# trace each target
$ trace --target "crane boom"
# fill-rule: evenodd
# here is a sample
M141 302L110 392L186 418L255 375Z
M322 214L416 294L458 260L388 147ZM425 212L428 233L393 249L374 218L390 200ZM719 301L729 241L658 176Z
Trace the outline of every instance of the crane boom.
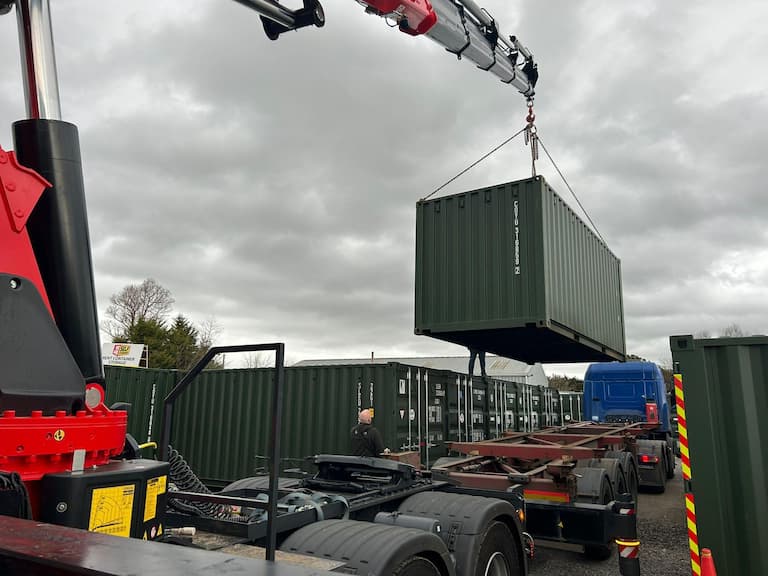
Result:
M480 68L497 76L502 82L513 85L522 94L529 99L533 97L538 75L537 66L530 51L514 36L503 37L494 18L473 0L356 0L365 7L367 13L377 15L395 23L403 33L413 36L425 35L460 58L467 58ZM322 27L325 21L323 10L318 0L303 0L304 8L290 11L275 0L234 0L256 11L261 15L266 35L275 41L282 33L311 25Z
M502 82L515 86L525 97L532 98L538 76L537 67L530 52L514 37L505 38L500 34L496 21L472 0L408 0L407 4L400 0L357 0L367 6L366 11L395 21L402 32L412 35L425 35L457 56L467 58L483 70L488 71L500 78ZM521 54L524 58L519 62Z

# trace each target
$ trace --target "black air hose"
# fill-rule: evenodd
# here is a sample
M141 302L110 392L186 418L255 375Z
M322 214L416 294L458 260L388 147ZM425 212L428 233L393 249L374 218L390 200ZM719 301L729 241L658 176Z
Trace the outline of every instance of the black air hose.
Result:
M207 494L211 494L211 492L196 475L184 458L173 447L169 445L170 480L179 490ZM180 511L217 518L229 518L233 516L229 506L211 503L186 501L172 498L172 493L169 493L169 505Z

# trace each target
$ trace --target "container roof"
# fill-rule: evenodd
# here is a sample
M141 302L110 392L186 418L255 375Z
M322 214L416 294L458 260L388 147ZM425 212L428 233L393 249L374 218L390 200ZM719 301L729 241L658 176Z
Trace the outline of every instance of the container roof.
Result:
M420 357L341 359L327 359L303 360L292 365L297 367L304 366L339 365L368 364L372 363L377 364L397 363L441 370L447 370L462 373L468 373L469 356L445 356L443 357ZM539 363L531 365L501 356L486 355L486 370L489 377L520 377L546 381L546 376L542 367ZM479 359L475 364L475 375L480 375Z

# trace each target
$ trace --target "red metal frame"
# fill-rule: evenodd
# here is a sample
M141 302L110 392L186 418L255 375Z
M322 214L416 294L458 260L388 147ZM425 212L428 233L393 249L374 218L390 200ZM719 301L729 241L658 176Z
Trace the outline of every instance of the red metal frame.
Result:
M382 15L392 14L402 16L408 27L401 25L400 30L412 36L423 34L431 29L437 22L438 18L429 0L410 0L406 3L401 0L361 0L361 2Z
M102 404L95 410L82 410L71 416L61 411L52 416L43 416L42 411L34 411L28 417L17 417L14 411L4 411L0 417L0 470L19 473L23 481L37 480L47 473L71 470L75 450L85 450L85 467L89 467L104 464L121 453L125 442L125 433L127 426L127 411L111 411Z
M39 410L33 410L29 416L16 416L15 410L7 410L0 414L0 471L18 473L28 487L35 517L36 513L39 480L46 474L72 470L76 451L84 451L83 467L88 468L104 464L121 453L125 444L128 417L126 411L111 411L103 404L104 390L95 383L88 386L98 388L101 401L93 408L88 407L71 415L59 410L53 415L45 415ZM33 282L49 312L53 315L26 226L29 217L45 189L51 187L50 183L34 171L19 164L14 153L0 149L0 193L3 213L7 216L5 223L0 218L0 272L12 274ZM87 385L83 379L83 392Z
M602 458L607 449L636 451L636 436L656 426L646 423L615 425L580 423L572 425L533 432L508 433L505 437L481 442L461 442L448 443L449 449L470 456L440 468L438 472L463 486L479 489L506 491L512 484L523 484L526 499L560 503L574 502L576 495L576 479L572 473L578 459Z
M2 199L3 211L7 218L6 225L0 218L0 272L16 274L33 282L52 316L51 309L26 227L27 220L45 189L51 187L50 183L34 171L19 165L13 151L7 152L0 147L0 195Z

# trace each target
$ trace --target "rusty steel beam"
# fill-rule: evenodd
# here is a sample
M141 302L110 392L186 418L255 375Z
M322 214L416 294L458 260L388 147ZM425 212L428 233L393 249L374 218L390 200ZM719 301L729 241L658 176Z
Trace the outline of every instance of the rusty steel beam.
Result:
M624 443L625 436L607 435L609 436L596 435L598 436L590 435L592 436L573 434L556 434L548 434L542 437L537 434L530 435L530 439L569 446L577 446L581 443L588 443L593 441L597 442L599 447L606 447Z
M599 458L603 455L604 449L579 446L536 445L520 443L501 443L483 442L463 443L453 442L448 444L450 450L466 454L476 453L481 456L493 456L505 458L515 458L529 460L550 460L568 456L577 459Z

